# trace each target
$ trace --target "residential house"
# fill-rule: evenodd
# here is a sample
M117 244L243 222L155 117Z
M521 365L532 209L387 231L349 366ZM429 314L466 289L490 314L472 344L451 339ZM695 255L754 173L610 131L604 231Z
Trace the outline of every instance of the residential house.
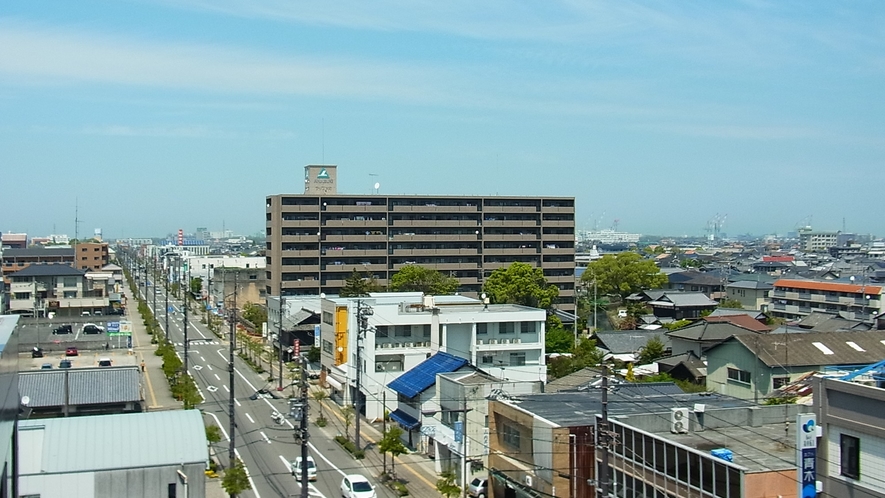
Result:
M665 354L669 355L671 351L670 338L663 331L655 330L650 331L646 330L626 330L622 331L603 331L597 332L592 336L597 342L597 347L606 352L606 358L613 358L628 363L635 363L638 359L640 354L650 340L654 338L660 339L664 344L665 350Z
M702 272L695 270L687 270L683 271L669 273L666 289L688 292L699 292L713 299L721 299L723 288L723 279L719 273Z
M848 318L858 320L868 320L885 310L882 286L863 283L803 280L789 279L780 279L775 282L771 295L772 304L770 310L774 316L789 319L797 319L809 314L813 311L846 312Z
M478 300L463 296L426 296L413 292L409 293L374 293L365 298L345 298L328 296L321 299L321 359L326 381L344 403L350 404L356 392L357 341L361 331L362 359L361 396L364 400L365 415L370 419L380 419L383 413L380 394L390 382L439 351L463 358L494 377L517 381L546 381L545 342L546 310L510 304L484 304ZM366 310L363 324L359 318L361 309Z
M705 312L710 312L715 309L718 303L700 292L686 292L655 289L640 292L627 297L628 301L643 303L652 308L654 315L659 318L671 318L675 320L699 318Z
M857 498L885 498L885 390L882 385L881 366L876 373L879 380L870 385L853 380L816 376L813 381L814 405L818 425L822 428L823 437L819 439L817 455L817 480L822 483L822 496L843 496Z
M795 424L785 424L811 408L797 405L757 406L742 400L710 393L687 394L671 383L621 384L611 388L608 397L608 427L617 442L610 448L608 461L609 489L616 496L684 496L733 498L794 495L796 484L795 449L788 444L795 436ZM526 395L510 400L496 400L489 403L490 444L489 467L491 498L516 497L563 496L575 498L597 497L602 455L593 436L601 431L601 388L587 391ZM730 461L714 456L710 449L727 448L733 457Z
M739 301L743 308L755 310L763 309L769 302L769 293L773 289L773 285L769 283L758 281L741 280L741 281L732 282L726 285L726 299Z
M657 359L656 362L659 373L665 373L676 379L690 382L695 384L702 385L706 385L707 367L706 363L696 356L692 350L678 355L673 355Z
M879 361L885 356L885 331L849 331L837 333L823 332L737 335L708 350L706 354L708 375L707 387L720 393L745 399L760 399L802 375L815 371L852 369Z
M62 264L35 264L17 272L11 277L12 283L10 287L10 312L31 315L37 314L42 315L52 311L59 316L76 316L85 311L92 313L106 310L111 302L106 289L102 287L89 287L84 271Z
M673 355L680 355L689 351L699 358L703 358L709 349L730 338L737 335L756 334L761 333L754 329L744 327L730 321L700 320L690 325L667 332L666 336L670 339Z

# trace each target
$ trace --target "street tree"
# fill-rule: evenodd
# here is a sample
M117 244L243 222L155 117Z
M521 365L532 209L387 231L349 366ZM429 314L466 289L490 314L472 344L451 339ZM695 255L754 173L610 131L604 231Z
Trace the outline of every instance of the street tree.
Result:
M719 306L720 308L735 309L743 309L743 306L740 300L730 298L722 301Z
M317 390L313 391L311 395L316 402L318 403L319 407L319 416L318 420L325 420L323 412L324 405L323 401L328 398L328 393L324 390Z
M341 289L339 293L339 297L367 297L373 292L377 292L382 289L374 277L368 274L364 274L354 270L351 275L347 277L345 284Z
M646 344L640 353L638 360L640 365L645 365L653 363L656 360L664 356L665 352L665 345L662 340L657 335L648 340Z
M458 287L458 282L456 278L446 276L437 270L417 265L406 265L391 277L390 286L390 290L401 292L422 292L427 295L443 295L454 294Z
M545 353L567 353L573 351L575 344L575 339L573 333L561 327L557 327L551 329L546 332L545 341Z
M250 322L257 328L261 328L263 323L267 322L267 311L265 307L251 302L248 302L244 304L242 312L242 317Z
M602 258L590 263L582 276L582 282L591 285L595 281L600 293L612 295L618 295L622 298L645 289L662 287L668 280L652 260L645 259L638 253L629 251L616 254L606 254Z
M461 493L461 488L455 484L455 474L451 471L446 471L440 474L440 478L437 480L436 487L437 491L445 498L453 498L457 496Z
M492 303L505 303L516 304L538 308L550 309L560 292L556 286L548 283L541 268L534 267L528 263L514 262L510 266L493 271L484 284L483 289Z
M205 427L207 441L211 444L219 443L222 439L222 433L218 425L212 424Z
M234 497L251 488L244 464L240 459L234 459L230 467L226 470L221 484L224 490L230 495Z
M192 277L189 284L190 286L190 292L196 295L200 295L202 292L202 277Z
M354 419L354 410L353 406L343 406L340 410L345 424L345 434L348 440L350 440L350 435L349 431Z
M378 450L384 455L391 454L391 477L396 480L395 462L395 458L400 455L408 453L408 449L403 443L401 439L403 431L400 427L393 425L386 430L378 444Z

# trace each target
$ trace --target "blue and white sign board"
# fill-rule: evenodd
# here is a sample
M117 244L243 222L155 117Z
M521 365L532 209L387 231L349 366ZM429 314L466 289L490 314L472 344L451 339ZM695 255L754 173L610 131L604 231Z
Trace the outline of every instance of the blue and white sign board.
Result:
M463 421L455 421L454 424L454 439L456 443L461 443L463 438Z
M816 463L817 435L816 418L815 414L797 414L796 438L797 460L798 488L798 496L802 498L816 498L817 494L816 477Z
M318 346L322 343L320 343L321 335L321 326L317 323L314 328L314 334L315 340L314 344Z
M108 333L119 332L120 328L120 322L118 321L115 321L111 322L107 322L107 331Z

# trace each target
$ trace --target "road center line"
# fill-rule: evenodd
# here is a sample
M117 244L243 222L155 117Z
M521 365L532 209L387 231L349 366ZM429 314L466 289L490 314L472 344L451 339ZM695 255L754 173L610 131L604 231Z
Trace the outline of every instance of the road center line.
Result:
M254 420L249 413L245 413L245 415L248 419L250 422L254 424L255 422Z
M217 378L216 379L220 381L220 378L218 374L217 373L213 375Z
M229 388L225 385L223 385L223 387L226 392L230 392Z
M266 434L262 431L259 432L259 433L268 444L271 444L271 441Z

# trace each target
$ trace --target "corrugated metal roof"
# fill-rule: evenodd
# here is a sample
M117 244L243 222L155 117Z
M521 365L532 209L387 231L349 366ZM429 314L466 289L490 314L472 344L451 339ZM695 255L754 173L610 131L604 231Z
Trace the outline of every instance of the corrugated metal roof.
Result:
M454 356L444 352L439 352L432 356L401 375L396 379L388 384L389 388L409 398L414 397L436 383L436 374L456 371L468 363L466 359Z
M798 289L822 291L841 292L849 293L882 294L882 287L874 285L862 285L843 283L824 282L809 280L802 280L780 279L774 283L774 287L781 289Z
M737 336L733 339L739 341L767 365L772 367L793 366L813 366L854 365L874 363L885 358L885 331L847 331L838 333L828 332L815 333L760 334Z
M21 475L55 473L65 473L120 469L128 469L205 462L209 459L202 414L197 410L173 410L169 411L127 414L28 420L19 421L19 433L20 447L29 449L22 452L29 454L21 470Z
M86 405L131 402L141 401L140 373L137 366L120 367L46 370L19 372L19 392L22 397L26 395L30 398L29 407L34 408L64 406L64 389L65 375L68 375L69 405Z

